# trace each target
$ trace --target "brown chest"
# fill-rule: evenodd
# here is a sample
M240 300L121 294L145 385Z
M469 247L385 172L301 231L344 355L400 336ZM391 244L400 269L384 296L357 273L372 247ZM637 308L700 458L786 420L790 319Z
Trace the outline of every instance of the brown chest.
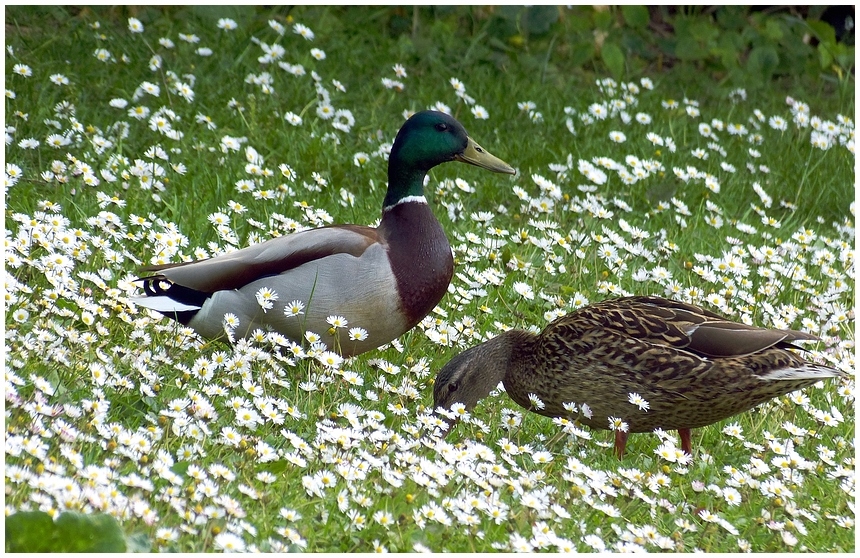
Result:
M426 203L417 201L401 203L386 210L378 229L384 237L402 308L410 327L414 326L436 306L447 290L453 274L453 259L450 245L441 226Z

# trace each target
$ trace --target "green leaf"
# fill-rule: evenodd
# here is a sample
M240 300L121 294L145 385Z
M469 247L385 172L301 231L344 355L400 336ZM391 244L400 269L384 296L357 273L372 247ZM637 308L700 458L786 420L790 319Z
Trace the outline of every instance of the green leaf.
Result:
M783 22L777 19L768 19L765 25L763 33L765 36L774 41L779 41L784 35Z
M720 30L710 19L702 18L693 21L689 28L690 35L700 44L709 45L715 42L719 38Z
M622 30L619 44L624 51L628 53L627 58L628 64L634 58L639 57L652 60L654 56L647 42L637 33L630 29Z
M495 15L501 18L515 23L522 9L522 6L508 5L503 5L496 10Z
M820 5L815 5L809 6L808 15L808 19L820 19L829 6L824 4Z
M819 20L808 20L807 23L821 43L834 44L836 43L835 32L834 28L827 23Z
M612 25L613 21L612 14L607 10L600 11L594 11L594 23L597 29L604 31L608 31Z
M689 36L685 36L683 37L679 37L675 46L675 56L682 60L699 60L705 58L707 55L707 51L693 38Z
M843 43L837 43L835 50L834 56L838 64L842 65L842 68L847 70L853 66L855 59L855 51L854 47L849 47Z
M649 202L653 204L663 201L668 201L673 197L674 197L678 188L677 184L667 180L665 181L655 183L645 190L645 195Z
M524 14L522 20L522 24L527 33L531 35L540 35L548 32L553 24L558 21L559 15L557 6L535 6L527 9Z
M172 472L178 475L185 475L191 463L187 461L181 461L174 464L171 468Z
M280 475L284 473L291 468L290 464L285 460L275 460L277 461L272 461L265 464L260 469L269 472L275 475Z
M764 46L754 47L751 51L747 63L747 70L749 74L769 79L779 64L779 56L775 48L769 44Z
M567 13L565 24L575 33L581 34L586 33L592 35L594 27L593 18L594 12L591 7L572 6Z
M50 551L49 544L50 535L53 528L53 521L47 513L41 512L17 512L6 518L5 534L6 540L6 550L10 552L45 552Z
M622 15L627 25L636 28L643 28L647 26L650 20L649 12L647 7L639 5L623 5L621 8Z
M55 523L58 538L64 552L125 552L126 546L123 534L115 518L106 514L100 514L88 515L68 512L61 514Z
M509 246L505 246L502 251L501 258L502 256L502 263L506 265L512 260L513 256L512 252Z
M735 5L729 5L718 8L715 15L718 23L726 30L733 30L737 31L742 29L746 25L746 21L745 17L748 10L747 6Z
M833 57L831 53L831 49L823 42L818 44L818 48L817 48L819 55L820 65L822 69L826 69L830 67L833 62Z
M623 53L619 46L614 43L604 43L604 44L601 50L601 58L616 79L620 79L624 73L625 61Z
M581 66L593 58L595 53L594 50L594 44L590 41L582 41L573 44L569 54L571 63L576 66Z
M719 55L722 63L726 69L733 68L738 66L738 53L742 51L742 42L739 34L735 32L725 32L720 38L718 42L718 47L714 49L714 53Z
M127 552L140 553L147 553L151 552L152 543L149 537L144 533L135 533L126 537Z
M491 37L487 44L494 56L500 55L505 56L504 52L505 53L511 53L517 50L508 44L501 40L495 37Z
M75 512L67 512L60 515L55 522L46 512L18 512L6 518L6 548L12 552L126 552L127 546L123 533L115 519L107 514L98 514L88 515Z

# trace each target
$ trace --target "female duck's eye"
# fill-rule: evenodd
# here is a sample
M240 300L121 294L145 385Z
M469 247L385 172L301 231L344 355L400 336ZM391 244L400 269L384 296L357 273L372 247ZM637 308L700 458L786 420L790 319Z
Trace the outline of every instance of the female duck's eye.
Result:
M444 132L448 129L448 125L444 123L439 123L435 125L435 129L440 132Z
M455 382L448 384L448 388L449 392L455 392L458 388L458 384Z

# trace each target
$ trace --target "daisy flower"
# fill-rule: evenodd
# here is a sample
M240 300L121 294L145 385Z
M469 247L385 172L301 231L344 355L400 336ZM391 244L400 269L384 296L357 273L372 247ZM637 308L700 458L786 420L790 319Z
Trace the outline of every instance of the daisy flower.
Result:
M363 328L358 327L354 327L349 329L349 339L355 341L365 341L368 337L368 332Z
M284 115L284 119L289 123L294 126L300 126L304 120L300 116L292 112L288 112Z
M143 81L139 87L139 90L156 97L160 95L160 87L153 83L147 81Z
M781 117L777 116L772 116L768 121L769 126L773 129L779 131L783 131L787 130L787 121Z
M106 62L110 61L113 58L110 52L103 48L99 48L94 51L94 55L99 61ZM15 73L20 73L17 67L21 65L16 65L14 69ZM27 74L25 77L29 77Z
M369 155L363 152L357 152L353 157L353 163L358 167L362 167L368 163L369 159Z
M296 316L304 314L305 304L298 300L293 300L285 306L284 311L285 316Z
M628 393L628 400L631 404L636 405L639 409L647 412L649 408L649 404L640 394L636 393Z
M739 506L742 502L742 498L740 493L735 488L731 487L725 487L722 491L722 496L729 505L733 507Z
M53 74L49 78L51 82L57 85L67 85L70 83L69 79L65 76L61 74Z
M609 425L609 429L614 431L618 431L627 432L629 427L627 423L620 418L616 417L608 417Z
M673 463L677 461L677 449L674 443L670 440L665 442L655 449L655 454Z
M227 31L235 30L239 26L233 19L227 18L220 18L217 23L217 28Z
M399 91L403 91L405 87L403 83L399 81L386 78L382 78L381 81L384 87L388 89L395 89Z
M343 357L332 351L322 351L316 358L320 363L327 367L333 368L337 369L341 365L343 361Z
M513 286L514 290L520 295L529 300L534 300L534 292L532 288L527 284L523 282L515 282Z
M607 108L603 105L598 103L594 103L589 106L588 110L590 114L598 119L603 120L608 116L609 112Z
M332 315L327 317L326 321L335 329L344 327L349 323L345 318L341 316Z
M24 64L15 64L13 67L13 72L24 77L32 77L32 70L28 65Z
M335 109L331 104L323 103L317 106L316 112L318 116L325 120L330 119L335 116Z
M28 320L29 316L29 312L25 309L19 308L12 313L12 316L15 321L19 323L22 323Z
M135 33L141 33L144 31L144 27L141 21L136 18L130 17L128 20L128 27L130 32Z
M314 32L306 26L300 23L296 23L293 27L293 32L301 36L305 39L309 41L314 40L315 36Z
M271 289L267 287L261 287L255 294L256 299L264 311L265 312L273 307L273 303L278 299L277 293Z
M489 114L483 106L479 105L474 105L471 110L472 113L475 118L485 120L489 118Z
M242 539L234 534L226 531L216 535L214 540L215 548L224 552L244 552L246 547L246 546Z
M528 397L531 404L534 408L540 410L544 409L545 405L536 394L532 393L528 393Z
M609 139L617 143L622 143L626 141L626 136L623 132L617 131L611 131L609 134Z
M268 25L282 37L285 33L285 28L282 24L275 20L268 20Z

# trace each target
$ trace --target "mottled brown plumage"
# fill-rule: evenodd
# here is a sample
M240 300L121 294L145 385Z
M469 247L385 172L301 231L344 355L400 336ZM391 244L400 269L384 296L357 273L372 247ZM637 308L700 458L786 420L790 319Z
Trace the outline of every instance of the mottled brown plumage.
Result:
M838 370L809 362L790 350L793 341L819 339L813 335L798 331L765 329L738 323L699 307L660 298L639 296L609 300L591 305L551 322L540 335L520 330L510 330L453 358L438 373L434 388L434 406L448 409L459 401L469 410L502 381L509 396L520 406L546 416L576 418L592 428L610 429L609 416L626 421L629 432L677 429L682 437L682 449L691 454L690 429L714 423L748 410L772 398L812 385L823 378L846 376ZM616 430L616 452L622 457L628 433ZM647 411L629 402L630 393L640 394L649 405ZM563 403L575 403L579 413L572 416ZM544 406L539 409L528 397L533 393ZM581 412L583 403L590 407L590 417Z

